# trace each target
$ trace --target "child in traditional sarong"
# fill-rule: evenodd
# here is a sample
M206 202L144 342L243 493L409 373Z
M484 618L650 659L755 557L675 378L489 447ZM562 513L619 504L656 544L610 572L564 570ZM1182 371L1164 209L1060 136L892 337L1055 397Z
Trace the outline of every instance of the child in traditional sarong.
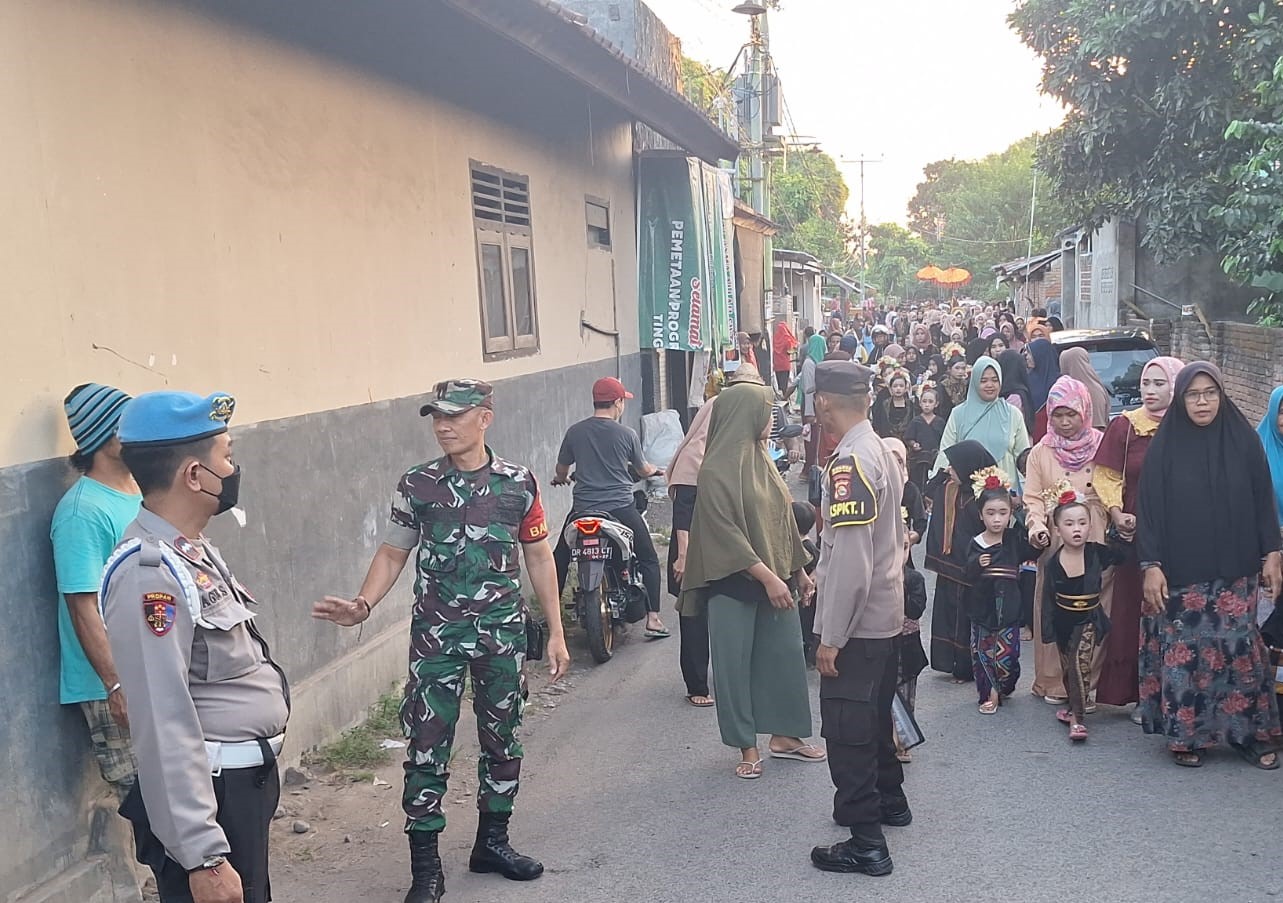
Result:
M1012 525L1014 505L1005 477L995 466L981 471L973 476L973 488L985 530L972 539L968 551L967 575L971 584L966 591L964 604L972 625L973 666L981 714L996 714L1003 698L1013 694L1020 675L1020 601L1019 574L1027 543L1020 528Z
M1047 560L1042 606L1042 642L1057 643L1069 704L1057 712L1057 719L1069 726L1069 738L1075 742L1085 741L1088 736L1085 719L1092 661L1095 651L1109 629L1109 623L1100 601L1103 572L1125 559L1123 553L1108 546L1087 541L1090 530L1090 511L1066 480L1049 492L1054 525L1064 545Z

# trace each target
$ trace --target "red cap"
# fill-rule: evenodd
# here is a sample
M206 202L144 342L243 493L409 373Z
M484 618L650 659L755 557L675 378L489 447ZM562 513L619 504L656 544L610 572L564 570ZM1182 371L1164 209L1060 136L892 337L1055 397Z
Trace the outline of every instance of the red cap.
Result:
M622 399L631 399L635 396L626 390L621 381L613 377L604 377L593 383L592 394L594 402L612 402Z

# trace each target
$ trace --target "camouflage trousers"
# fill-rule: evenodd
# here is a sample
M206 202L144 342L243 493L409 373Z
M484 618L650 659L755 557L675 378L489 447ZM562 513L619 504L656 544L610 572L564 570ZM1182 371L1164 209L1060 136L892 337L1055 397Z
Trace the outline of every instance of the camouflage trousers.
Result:
M403 806L407 816L406 831L441 831L447 822L441 805L447 786L456 725L460 714L466 674L471 673L479 746L477 806L481 812L510 813L518 790L523 750L516 736L526 700L522 653L468 655L457 652L443 652L413 662L401 710L402 726L408 741Z

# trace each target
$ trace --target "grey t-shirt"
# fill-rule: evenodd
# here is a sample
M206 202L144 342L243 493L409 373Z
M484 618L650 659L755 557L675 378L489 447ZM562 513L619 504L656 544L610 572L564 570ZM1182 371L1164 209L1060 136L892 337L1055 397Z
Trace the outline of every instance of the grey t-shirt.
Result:
M639 438L635 431L609 418L592 417L572 425L567 431L558 455L558 465L574 466L573 502L575 512L609 511L633 505L634 478L629 469L639 473L645 463Z

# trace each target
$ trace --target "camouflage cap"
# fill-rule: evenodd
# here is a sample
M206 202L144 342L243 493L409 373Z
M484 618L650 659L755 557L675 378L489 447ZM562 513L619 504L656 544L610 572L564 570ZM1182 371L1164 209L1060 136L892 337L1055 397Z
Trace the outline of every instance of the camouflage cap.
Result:
M493 388L489 383L475 379L464 378L441 381L434 386L434 398L423 405L420 410L421 416L428 416L435 412L450 416L460 414L477 407L493 408Z

